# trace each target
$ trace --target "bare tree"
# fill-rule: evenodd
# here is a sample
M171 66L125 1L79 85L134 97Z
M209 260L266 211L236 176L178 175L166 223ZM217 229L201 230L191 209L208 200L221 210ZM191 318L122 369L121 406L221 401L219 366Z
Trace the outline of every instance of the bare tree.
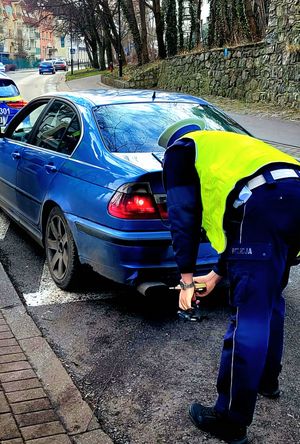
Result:
M149 61L149 38L153 22L157 41L158 57L164 59L166 55L173 56L179 51L185 48L191 49L201 43L201 23L200 19L203 0L34 0L22 0L34 10L38 12L37 24L40 20L46 24L47 18L54 15L60 19L62 32L69 33L71 28L73 34L83 37L92 66L103 69L106 63L112 62L112 50L121 55L122 63L127 63L122 43L122 38L129 32L132 38L139 66ZM208 45L220 47L227 45L260 40L264 36L268 19L268 11L270 0L210 0L210 12L208 28ZM119 29L119 4L122 12L122 29Z
M115 24L116 8L112 7L113 3L109 0L52 0L43 0L43 4L38 0L25 0L26 4L30 5L31 8L37 11L42 11L44 15L48 12L60 19L60 30L68 34L72 29L72 34L83 37L86 45L88 56L93 67L97 68L105 69L106 66L105 53L107 54L107 60L112 62L111 45L118 53L118 32ZM126 63L125 58L124 51L121 45L121 56L124 64Z
M160 59L164 59L166 56L166 48L164 38L164 20L161 8L161 4L160 0L150 0L146 2L147 6L153 13L155 22L158 51L158 55Z
M196 0L196 14L195 33L195 42L196 46L199 46L201 41L201 32L202 34L201 25L201 18L202 4L202 0Z
M177 43L178 39L177 34L177 6L175 0L164 0L164 10L166 26L166 43L168 56L174 56L177 52Z
M135 49L137 56L138 64L141 65L143 64L142 45L141 37L137 21L134 7L133 2L132 0L119 0L121 3L122 9L132 35L133 40Z
M146 14L146 8L145 1L143 0L139 0L140 19L141 25L141 31L142 51L142 57L143 63L148 63L149 61L148 42L147 35Z

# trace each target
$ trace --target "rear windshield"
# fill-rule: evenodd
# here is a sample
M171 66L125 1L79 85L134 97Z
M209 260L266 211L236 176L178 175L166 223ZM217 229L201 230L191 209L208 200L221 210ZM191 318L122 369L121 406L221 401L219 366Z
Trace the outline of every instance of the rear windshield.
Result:
M126 153L133 152L162 152L165 150L157 144L158 139L161 133L170 125L182 119L199 117L205 130L221 130L240 133L241 134L248 134L245 130L230 118L217 109L207 105L200 105L193 103L156 103L142 103L109 105L99 106L95 108L95 114L102 138L107 148L112 152Z
M43 62L42 61L41 66L46 67L51 66L54 64L51 62Z
M11 79L0 79L0 96L1 98L8 97L14 97L19 95L20 94L17 87Z

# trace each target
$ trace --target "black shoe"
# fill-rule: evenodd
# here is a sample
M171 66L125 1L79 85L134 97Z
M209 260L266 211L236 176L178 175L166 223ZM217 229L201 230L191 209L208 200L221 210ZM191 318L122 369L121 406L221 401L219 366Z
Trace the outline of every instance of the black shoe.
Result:
M279 387L273 389L267 388L263 389L263 388L258 390L260 391L258 393L263 396L270 399L277 399L281 396L281 392L279 388Z
M248 444L247 431L246 426L242 426L238 424L234 423L223 417L215 411L213 407L205 407L198 403L194 403L190 406L189 413L190 417L195 426L204 431L208 432L225 441L230 444Z
M279 375L282 369L282 365L274 365L271 369L269 365L266 370L265 368L264 374L260 382L258 392L261 395L270 399L277 399L281 396L281 392L279 388Z
M277 399L281 396L281 392L279 388L279 383L278 379L273 379L266 383L262 382L259 388L258 393L261 395L270 399Z

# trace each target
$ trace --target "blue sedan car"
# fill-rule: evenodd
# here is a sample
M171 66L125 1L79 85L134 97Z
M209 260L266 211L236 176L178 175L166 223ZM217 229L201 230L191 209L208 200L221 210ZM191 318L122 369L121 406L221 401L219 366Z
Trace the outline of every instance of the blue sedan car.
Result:
M42 75L46 73L55 74L56 72L54 65L52 61L44 61L40 63L39 68L39 74Z
M177 283L178 274L172 248L166 208L166 197L162 179L162 162L164 151L156 142L164 129L173 123L184 118L199 117L208 130L222 130L246 133L237 123L204 100L183 94L147 91L121 90L95 90L95 91L60 93L42 96L33 100L16 115L0 138L0 205L3 210L29 232L38 243L44 246L51 275L56 284L63 289L74 288L79 275L78 270L81 264L88 264L101 275L120 283L130 284L140 288L147 282L169 284ZM218 257L203 234L197 265L199 272L208 272Z

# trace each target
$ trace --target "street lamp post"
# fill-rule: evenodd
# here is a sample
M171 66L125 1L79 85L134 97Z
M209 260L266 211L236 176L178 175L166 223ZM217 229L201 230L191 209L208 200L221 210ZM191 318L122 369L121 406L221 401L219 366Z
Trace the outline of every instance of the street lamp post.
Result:
M73 75L73 69L74 65L73 56L73 43L72 28L72 24L71 22L70 35L70 51L71 67L71 75Z
M121 37L121 0L118 0L118 29L119 33L118 38L118 53L119 71L119 77L122 77L122 57L121 50L122 46Z

